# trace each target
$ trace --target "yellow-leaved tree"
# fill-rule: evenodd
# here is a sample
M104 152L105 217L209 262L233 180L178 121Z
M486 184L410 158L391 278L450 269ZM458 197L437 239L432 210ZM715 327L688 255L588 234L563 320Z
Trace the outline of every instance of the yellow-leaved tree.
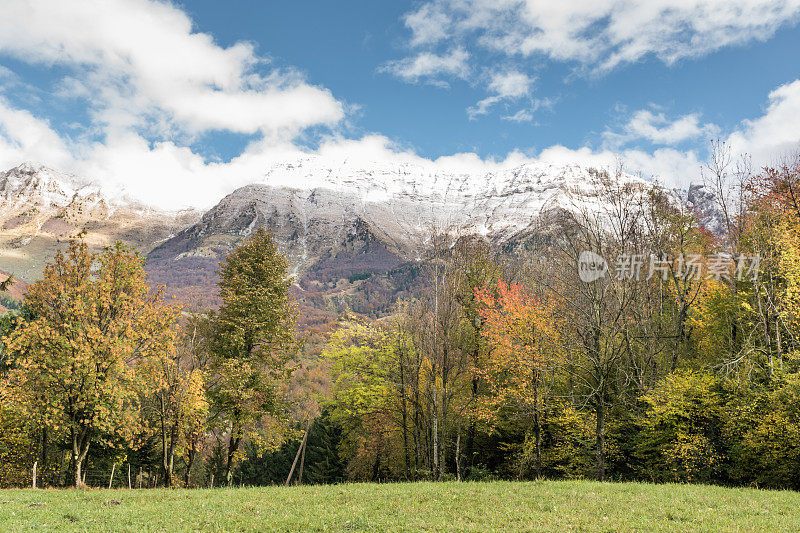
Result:
M16 353L16 367L11 370L6 391L9 401L29 416L40 418L46 426L69 435L75 487L83 484L82 465L92 444L101 442L112 443L110 437L132 438L138 427L138 401L133 367L144 358L173 350L178 309L164 305L161 292L149 290L140 255L118 242L97 254L91 253L81 236L71 240L66 253L58 252L53 262L46 267L42 279L29 287L24 302L34 318L20 324L4 341L8 350Z

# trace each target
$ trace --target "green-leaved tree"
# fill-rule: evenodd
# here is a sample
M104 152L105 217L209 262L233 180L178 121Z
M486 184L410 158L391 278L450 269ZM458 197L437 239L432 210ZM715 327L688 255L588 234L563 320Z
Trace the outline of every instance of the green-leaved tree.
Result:
M222 306L212 318L212 361L210 366L209 393L214 412L228 436L228 442L224 473L227 483L232 483L232 467L238 450L248 431L265 415L275 413L277 409L277 385L280 379L287 376L287 364L296 345L295 338L296 306L289 292L292 282L288 272L288 261L279 251L271 236L264 229L259 229L227 255L221 264L219 285Z

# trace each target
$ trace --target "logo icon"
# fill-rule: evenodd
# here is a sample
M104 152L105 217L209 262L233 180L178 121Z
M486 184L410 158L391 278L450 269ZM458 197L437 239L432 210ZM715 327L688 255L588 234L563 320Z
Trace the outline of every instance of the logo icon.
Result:
M608 264L602 256L590 251L584 251L579 255L578 262L578 271L580 279L585 283L589 283L597 280L604 276L608 271Z

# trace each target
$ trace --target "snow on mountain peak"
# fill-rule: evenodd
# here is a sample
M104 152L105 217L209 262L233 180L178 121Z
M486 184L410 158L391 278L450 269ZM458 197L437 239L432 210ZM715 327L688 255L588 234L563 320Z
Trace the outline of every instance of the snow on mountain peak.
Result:
M73 175L59 172L43 165L27 162L4 172L0 173L0 202L7 208L18 208L24 205L42 208L63 208L77 200L93 202L104 200L99 186L90 184Z
M485 235L508 235L529 226L534 218L547 209L596 205L601 171L580 165L556 165L548 163L527 163L514 167L452 171L435 164L425 165L405 162L358 164L315 157L274 165L265 173L262 183L272 187L287 187L298 191L320 189L335 191L344 197L357 199L361 206L358 210L365 219L391 233L399 232L407 235L424 233L434 227L444 230L455 228ZM649 186L654 185L630 174L615 175L617 182Z

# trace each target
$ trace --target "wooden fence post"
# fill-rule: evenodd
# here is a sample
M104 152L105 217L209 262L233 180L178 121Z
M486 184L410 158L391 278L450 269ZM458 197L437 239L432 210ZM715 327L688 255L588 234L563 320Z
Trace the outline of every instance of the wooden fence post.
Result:
M214 487L214 474L212 471L210 482L210 488L213 489Z
M141 489L142 481L142 468L140 465L140 470L138 480L138 488Z
M35 489L37 488L37 462L34 462L33 466L32 475L32 488Z
M128 487L130 491L132 487L131 484L131 467L129 462L128 464Z
M115 464L116 463L112 464L112 469L109 481L108 488L109 489L111 489L112 486L115 469Z
M288 487L293 474L299 458L305 446L309 431L310 427L310 418L307 422L305 433L290 470L289 474L284 485Z

